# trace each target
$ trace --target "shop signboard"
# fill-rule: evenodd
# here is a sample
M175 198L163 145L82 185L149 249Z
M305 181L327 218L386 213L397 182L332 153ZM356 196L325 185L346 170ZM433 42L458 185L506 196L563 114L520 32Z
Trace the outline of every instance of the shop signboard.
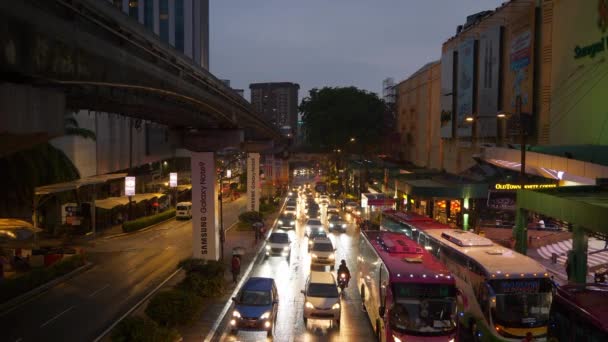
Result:
M125 177L125 185L124 192L126 196L134 196L135 194L136 181L135 177L130 176L126 176L128 177Z
M457 124L457 137L469 137L472 133L472 125L466 121L466 117L474 115L475 110L473 107L474 103L475 75L475 47L476 41L473 39L467 39L459 45L458 50L457 86L457 106L456 110Z
M260 176L259 172L260 168L260 157L259 153L249 153L247 157L247 211L259 211L259 198L261 190L260 187Z
M514 211L516 208L516 191L488 191L487 207L489 208L499 210L505 210Z
M486 30L481 33L479 43L479 63L478 67L479 73L478 85L479 91L479 103L477 117L478 121L477 134L480 137L495 137L497 133L497 114L499 110L499 97L501 61L501 56L502 26L496 26Z
M441 125L440 130L441 138L452 138L453 114L453 69L453 60L454 50L448 50L442 54L441 61L441 97L440 101L441 107L441 114L440 121Z
M192 187L192 211L193 245L193 257L208 260L219 260L219 245L218 216L216 211L218 207L216 204L216 172L214 154L213 152L192 152L191 157Z

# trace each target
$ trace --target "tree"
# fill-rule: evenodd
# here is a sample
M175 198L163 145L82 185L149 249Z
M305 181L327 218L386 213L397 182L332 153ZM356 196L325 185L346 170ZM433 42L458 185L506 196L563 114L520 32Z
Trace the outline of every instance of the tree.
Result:
M313 147L320 148L327 152L337 148L347 149L348 146L356 147L357 151L350 150L357 153L366 151L371 152L380 147L383 134L386 109L386 105L376 94L353 87L325 87L321 89L311 89L308 97L304 98L300 106L300 110L303 114L304 127L307 135L307 142ZM351 138L355 138L351 145Z

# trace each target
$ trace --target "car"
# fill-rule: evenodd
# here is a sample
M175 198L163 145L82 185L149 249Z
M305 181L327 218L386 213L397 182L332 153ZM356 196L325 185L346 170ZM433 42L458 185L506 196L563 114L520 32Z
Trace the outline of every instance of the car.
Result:
M335 267L335 249L331 241L328 237L317 237L312 240L313 242L310 248L309 252L311 256L311 266L329 266L332 271Z
M297 199L293 198L288 198L286 202L286 206L290 206L297 207Z
M192 217L192 203L190 202L178 202L176 206L176 218L177 220L184 219L191 219Z
M283 214L290 214L297 215L297 207L295 206L286 206L283 212L285 213Z
M315 209L316 210L311 210L307 213L306 217L309 219L320 219L320 211Z
M324 226L322 222L318 219L308 219L305 225L305 229L306 235L309 235L312 231L317 230L324 230Z
M296 225L296 215L288 213L284 213L278 217L277 222L277 228L282 229L295 229Z
M358 204L355 202L350 201L345 203L344 210L348 212L352 212L354 210L358 207Z
M310 250L316 238L328 238L327 233L322 229L314 229L316 230L312 230L308 235L308 249L307 249L310 253Z
M328 230L331 232L337 230L346 231L347 227L347 223L338 215L331 215L328 220Z
M327 195L324 194L319 196L319 203L322 204L329 204L330 200L328 195Z
M240 330L266 331L268 336L272 336L277 317L279 300L277 288L274 279L270 278L256 277L252 277L247 280L240 291L237 296L232 298L235 304L230 323L230 329L231 333L235 334Z
M327 215L331 215L333 214L337 215L339 214L339 210L337 206L333 205L328 205L327 210Z
M326 320L331 320L338 327L340 326L341 312L341 308L340 297L334 274L330 272L323 272L311 271L309 276L306 282L305 289L301 291L304 297L303 319L306 326L308 318Z
M287 233L283 232L273 232L268 239L265 249L265 257L266 259L271 256L285 256L289 261L291 249L290 251L291 242Z

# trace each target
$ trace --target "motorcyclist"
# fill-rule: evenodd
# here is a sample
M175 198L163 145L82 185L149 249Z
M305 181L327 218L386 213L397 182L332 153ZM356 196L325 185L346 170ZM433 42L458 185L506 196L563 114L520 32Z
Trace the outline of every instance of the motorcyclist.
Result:
M342 258L341 263L337 271L338 275L338 279L340 279L340 274L344 273L346 276L346 285L347 283L347 286L351 276L349 270L344 259L343 260Z

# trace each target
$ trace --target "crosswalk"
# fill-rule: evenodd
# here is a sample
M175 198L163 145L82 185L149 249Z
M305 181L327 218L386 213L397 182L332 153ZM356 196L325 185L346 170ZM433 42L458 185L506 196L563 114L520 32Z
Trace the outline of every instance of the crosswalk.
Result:
M604 249L605 243L603 241L592 238L590 238L588 242L588 255L587 259L588 267L591 267L601 265L608 264L608 250ZM550 260L553 253L558 254L558 263L564 265L566 261L568 251L572 249L572 239L571 239L540 247L537 251L539 255L544 258Z

